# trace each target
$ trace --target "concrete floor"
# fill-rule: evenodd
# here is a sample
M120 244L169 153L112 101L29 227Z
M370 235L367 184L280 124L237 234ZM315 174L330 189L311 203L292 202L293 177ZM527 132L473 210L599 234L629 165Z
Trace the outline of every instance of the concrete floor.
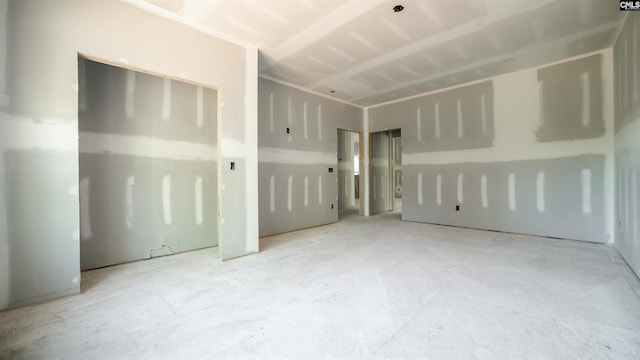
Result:
M208 249L82 273L82 294L0 313L0 359L201 359L224 358L325 358L582 359L640 359L640 282L611 246L505 234L399 221L399 214L387 214L366 218L350 218L335 224L261 239L262 253L222 263L215 258L216 249Z

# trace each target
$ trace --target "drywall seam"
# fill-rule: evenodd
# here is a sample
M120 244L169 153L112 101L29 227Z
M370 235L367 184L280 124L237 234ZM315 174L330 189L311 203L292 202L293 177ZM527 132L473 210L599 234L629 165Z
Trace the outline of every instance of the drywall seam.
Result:
M408 165L429 164L442 164L472 162L483 163L535 159L549 159L574 156L585 154L606 154L610 153L610 144L601 138L595 139L573 141L571 146L567 146L565 142L559 142L555 144L541 143L526 144L520 149L507 146L466 150L459 150L436 152L429 152L403 153L403 163ZM446 152L446 156L442 155Z
M358 16L364 14L378 6L383 1L379 0L371 1L364 2L359 1L353 2L348 2L336 8L311 24L298 33L294 34L272 51L272 56L267 59L265 67L259 70L267 69L273 62L277 62L291 56L301 50L301 46L318 41L325 35L337 27L346 24Z
M219 140L221 145L218 148L222 157L233 158L243 158L245 159L249 157L251 151L249 145L235 139L225 138Z
M578 35L570 35L542 44L538 44L513 52L494 56L436 73L430 76L419 78L415 80L389 86L383 89L378 89L376 93L367 95L353 100L354 102L359 103L365 102L370 99L383 97L413 86L448 77L454 77L458 74L468 71L472 71L483 66L488 66L511 61L515 58L525 62L520 69L501 74L504 75L528 69L536 63L528 59L534 59L544 53L549 52L549 48L554 48L555 52L553 58L561 58L556 62L564 62L568 58L564 58L566 51L566 44L577 41L591 34L598 34L611 29L613 25L607 24L602 24ZM391 100L391 101L373 105L371 106L378 106L394 102L398 100ZM464 86L476 82L473 81L454 86ZM399 100L406 100L412 97L405 97ZM491 77L486 77L480 80L485 80ZM599 52L604 49L601 49L593 52ZM581 57L586 54L582 54L578 56Z
M638 142L637 136L640 134L640 119L632 122L625 124L616 135L616 148L617 152L621 152L626 150L630 150L637 149L633 146L627 144L633 144Z
M611 50L615 45L618 40L631 13L629 12L624 12L619 16L623 16L624 18L623 20L619 22L619 25L616 31L612 37L612 39L610 45Z
M359 109L363 109L364 107L360 105L341 99L333 97L317 91L313 90L279 79L268 76L269 75L260 74L258 77L262 79L268 80L281 85L284 86L293 88L303 92L325 98L332 101L356 107Z
M592 55L601 54L607 50L599 50L574 56L555 61L549 62L541 65L518 70L498 75L480 79L453 86L438 89L410 96L381 103L364 107L365 108L372 109L419 98L434 94L442 93L447 91L466 87L499 78L508 76L525 71L536 70L546 67L571 61L588 57ZM362 106L354 104L354 106Z
M42 119L37 122L31 119L0 112L0 133L4 135L2 143L6 149L35 149L66 150L73 151L77 150L78 144L78 138L77 127L71 119Z
M457 26L449 31L441 32L423 39L410 45L401 47L386 54L372 59L348 70L336 73L330 76L309 85L312 89L334 83L338 78L351 77L368 69L374 68L378 66L414 53L418 49L426 49L434 47L438 45L444 44L453 39L476 32L481 28L497 22L505 18L512 16L517 13L522 13L542 7L554 1L555 0L541 0L534 3L529 3L524 6L520 2L516 9L519 11L515 12L504 4L493 14L489 14L484 16L481 21L470 21Z
M299 164L309 165L310 164L326 164L335 166L336 162L336 153L328 153L309 151L295 150L264 147L260 147L258 150L258 162L263 163Z
M214 31L207 27L202 25L198 22L179 15L152 4L144 0L122 0L126 3L128 3L153 14L171 20L189 27L200 32L218 39L238 45L242 47L253 47L253 45L224 33Z
M142 157L159 158L180 160L217 161L217 148L205 144L166 140L142 136L134 136L111 134L99 134L87 132L80 132L79 134L82 139L80 149L80 153L106 153L122 155L130 155Z

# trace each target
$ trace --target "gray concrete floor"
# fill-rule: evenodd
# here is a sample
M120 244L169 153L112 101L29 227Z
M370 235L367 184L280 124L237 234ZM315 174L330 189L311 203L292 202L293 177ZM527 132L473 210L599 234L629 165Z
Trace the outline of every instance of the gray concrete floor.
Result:
M611 246L472 230L399 221L398 213L364 218L353 217L336 224L264 238L261 253L223 263L215 257L216 249L208 249L82 273L82 294L0 313L0 359L201 359L224 358L322 358L581 359L640 359L640 282Z

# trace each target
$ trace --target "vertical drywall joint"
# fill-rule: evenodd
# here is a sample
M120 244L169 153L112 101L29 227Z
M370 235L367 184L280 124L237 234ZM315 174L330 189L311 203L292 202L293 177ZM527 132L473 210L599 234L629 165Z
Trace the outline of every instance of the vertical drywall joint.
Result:
M271 134L274 134L274 94L272 91L269 96L269 129Z
M438 174L436 178L436 201L437 205L442 205L442 175L440 174Z
M127 119L133 119L135 110L134 106L135 106L134 102L135 98L135 90L136 72L132 70L126 70L126 74L125 105L125 111Z
M129 176L126 181L125 196L126 209L125 216L125 224L128 230L134 228L134 205L134 199L135 176Z
M482 92L481 97L481 111L480 109L481 115L481 129L483 134L486 134L488 129L487 115L486 98L485 94L486 93Z
M586 214L591 214L592 210L592 204L591 197L592 199L591 170L589 169L581 169L581 175L580 180L581 178L582 198L582 210L583 214L588 215Z
M539 213L545 213L545 172L538 172L536 179L536 206Z
M304 179L304 206L307 207L309 206L309 181L308 176L305 176Z
M194 197L195 199L194 204L195 218L195 222L197 226L202 226L204 220L203 197L203 178L200 176L196 176L194 186Z
M287 208L289 212L293 212L293 175L289 175L288 177L287 188Z
M422 126L421 107L419 107L417 108L416 119L416 129L417 139L420 143L422 140Z
M363 169L362 173L363 185L363 190L362 192L364 201L363 202L364 211L363 214L365 216L370 216L370 198L369 200L370 193L369 189L370 183L370 146L369 142L370 138L369 129L369 124L370 122L368 108L363 108L363 128L362 147L363 151L362 155Z
M456 104L457 122L457 132L458 138L462 138L464 135L464 126L462 108L462 100L458 99Z
M269 210L270 208L270 213L275 213L276 208L275 201L276 196L275 192L276 186L275 188L276 182L275 175L271 175L270 180L270 205Z
M306 100L303 105L303 127L304 139L307 140L308 140L308 103Z
M481 177L481 197L482 207L484 208L488 208L488 189L487 176L488 175L484 174Z
M322 104L318 104L317 109L317 117L318 135L318 140L322 141Z
M202 86L197 86L196 97L196 124L197 128L202 128L204 125L204 90Z
M164 78L163 83L163 92L162 115L162 119L166 122L170 121L171 113L171 79L167 78Z
M172 219L171 196L171 175L168 174L163 177L162 182L162 204L164 224L167 225L172 225Z
M423 204L423 173L419 173L418 175L417 186L417 195L418 205L422 206Z
M434 106L434 115L435 123L434 134L436 138L440 138L441 131L440 128L440 113L439 102L436 102Z

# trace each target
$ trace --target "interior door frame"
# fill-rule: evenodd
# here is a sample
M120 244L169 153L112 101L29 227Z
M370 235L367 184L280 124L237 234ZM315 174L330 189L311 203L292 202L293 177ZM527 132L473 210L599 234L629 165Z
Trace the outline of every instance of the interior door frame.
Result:
M368 172L369 192L367 195L369 198L369 214L373 215L380 213L393 211L395 195L395 179L394 172L395 164L394 153L395 149L393 132L399 131L401 135L401 128L395 128L391 129L387 129L379 131L369 132L368 151L369 157ZM372 199L373 189L373 146L373 136L380 133L386 133L389 139L389 150L387 155L387 159L389 162L389 186L387 206L387 210L373 213L373 203Z
M358 156L359 160L359 176L358 185L359 207L359 216L364 216L364 194L363 186L364 188L363 173L364 168L363 163L363 132L350 129L341 128L337 128L337 132L343 131L358 134L359 144ZM339 185L340 179L338 176L338 185ZM340 191L340 187L338 186L338 191Z

